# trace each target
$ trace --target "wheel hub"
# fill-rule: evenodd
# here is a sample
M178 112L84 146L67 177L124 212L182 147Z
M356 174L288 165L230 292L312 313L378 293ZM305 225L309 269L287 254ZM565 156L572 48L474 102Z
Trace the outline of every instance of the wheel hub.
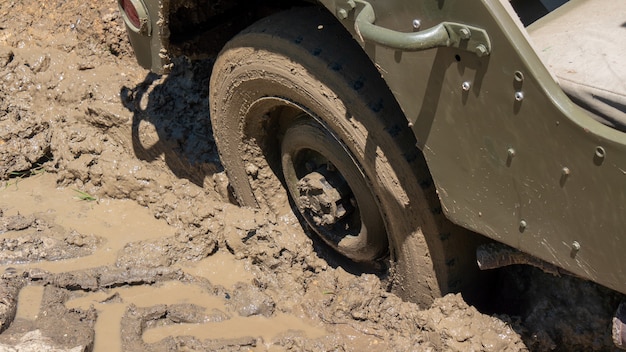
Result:
M308 214L313 222L318 226L330 228L336 224L345 217L352 211L350 204L346 200L350 193L349 187L343 179L338 173L326 170L321 168L306 175L298 181L297 186L299 194L299 210L304 214Z
M364 174L346 146L318 121L307 116L302 116L292 121L285 132L281 143L282 167L285 183L298 211L317 235L335 250L354 261L365 262L377 260L389 250L384 224L375 199L369 187Z

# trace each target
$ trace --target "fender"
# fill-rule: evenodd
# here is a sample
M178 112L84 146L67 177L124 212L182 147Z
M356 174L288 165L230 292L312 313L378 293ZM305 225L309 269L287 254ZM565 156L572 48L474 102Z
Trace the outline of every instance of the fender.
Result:
M491 46L488 56L465 48L443 45L417 51L362 37L354 23L365 6L364 1L322 0L323 5L336 16L360 43L387 83L402 109L428 162L446 216L455 223L530 254L572 273L626 294L626 265L621 258L626 248L626 135L591 119L588 112L574 104L564 93L537 55L506 1L493 0L439 1L372 1L368 3L376 14L375 25L393 32L413 33L449 22L480 28L488 35Z

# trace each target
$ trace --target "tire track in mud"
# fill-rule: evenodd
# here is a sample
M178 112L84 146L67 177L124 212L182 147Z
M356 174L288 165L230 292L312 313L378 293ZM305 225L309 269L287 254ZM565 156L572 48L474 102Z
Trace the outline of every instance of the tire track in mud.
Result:
M63 207L72 193L68 190L55 190L54 176L46 174L21 181L0 194L0 203L9 209L3 213L17 213L0 218L5 225L1 232L18 240L20 249L37 248L41 244L23 239L36 236L21 232L41 231L41 218L46 216L56 225L50 238L64 234L66 226L103 235L99 247L84 257L74 251L75 258L50 262L41 261L45 256L16 261L6 255L1 261L6 279L17 283L8 287L19 287L6 294L12 302L24 300L39 309L31 307L31 314L15 312L15 303L10 304L11 309L5 316L15 316L15 321L6 333L10 335L29 319L33 326L53 336L61 334L69 327L40 326L40 315L48 316L47 296L61 290L68 291L61 301L53 300L54 304L63 303L69 311L93 311L92 305L98 307L96 320L87 324L96 334L93 344L96 350L152 350L164 344L174 350L181 342L172 337L162 341L163 336L173 335L167 332L167 325L196 325L196 331L210 322L237 325L245 332L250 331L247 325L257 326L251 331L260 331L263 326L270 326L262 336L268 339L281 330L276 327L282 324L285 331L292 329L305 331L315 329L286 314L274 315L274 301L253 286L239 282L252 280L252 275L230 254L218 255L215 241L208 240L193 244L196 254L185 245L193 239L185 235L172 237L170 227L162 221L155 220L147 210L126 201L104 201L88 204L76 199ZM246 334L225 339L225 345L234 346L237 341L255 346L260 342ZM161 333L160 338L145 345L142 336L155 324ZM267 320L250 324L236 317L264 316ZM182 340L188 340L201 347L207 345L196 338L188 337ZM214 348L222 341L213 334L213 338L208 344ZM228 286L214 286L207 278L212 281L223 282ZM32 291L41 292L39 299L32 300ZM118 233L122 239L111 238L107 233ZM20 211L36 211L25 218ZM121 322L133 328L129 330L120 329ZM181 261L194 263L184 266L174 264ZM200 275L185 273L186 268ZM54 250L54 245L43 250ZM189 332L191 336L203 334Z

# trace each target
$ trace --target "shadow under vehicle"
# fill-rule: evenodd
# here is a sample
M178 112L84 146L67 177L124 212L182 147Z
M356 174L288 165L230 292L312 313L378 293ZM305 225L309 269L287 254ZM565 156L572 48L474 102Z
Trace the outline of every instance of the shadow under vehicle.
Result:
M279 212L289 208L289 198L311 229L340 254L358 263L388 262L392 286L402 297L425 305L444 293L463 290L475 281L476 260L482 269L528 263L549 272L567 273L626 294L626 267L622 258L626 248L626 69L622 59L626 51L626 2L610 0L530 1L486 0L330 0L308 1L118 0L139 64L160 74L170 70L172 57L217 55L209 88L211 121L220 157L241 206L268 206ZM621 307L614 318L614 343L623 347L625 340Z

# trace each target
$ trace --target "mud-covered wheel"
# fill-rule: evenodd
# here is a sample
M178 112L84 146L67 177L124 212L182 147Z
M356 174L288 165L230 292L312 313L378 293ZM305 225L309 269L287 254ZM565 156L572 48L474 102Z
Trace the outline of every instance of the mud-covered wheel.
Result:
M426 164L403 115L380 75L359 46L339 23L323 9L313 7L292 10L263 19L240 34L228 43L215 62L210 85L211 116L215 138L221 158L239 202L245 206L289 205L285 192L311 228L338 253L354 261L371 263L389 260L392 288L406 299L426 305L435 297L451 291L459 291L472 277L471 272L476 267L471 235L450 224L443 216Z
M368 184L368 180L357 161L346 147L321 120L305 115L287 124L281 145L281 167L284 180L290 195L298 210L315 233L335 250L353 261L361 262L374 261L382 257L389 249L383 220L374 195Z

